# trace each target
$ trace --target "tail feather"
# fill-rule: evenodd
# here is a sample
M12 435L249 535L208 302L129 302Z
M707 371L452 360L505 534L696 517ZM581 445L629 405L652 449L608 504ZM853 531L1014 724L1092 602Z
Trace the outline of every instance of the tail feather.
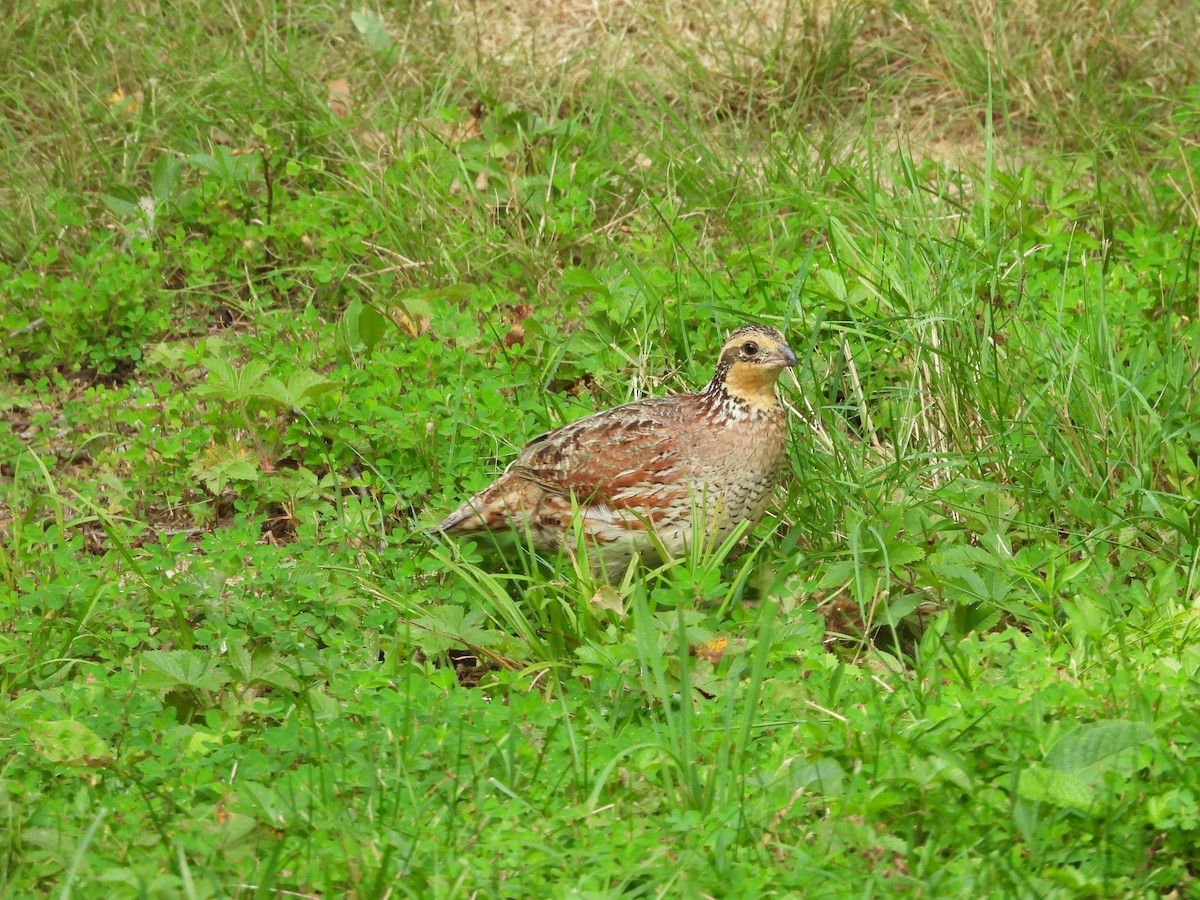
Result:
M529 501L527 494L530 483L512 474L506 474L491 485L473 496L455 509L430 530L454 536L462 536L485 531L496 531L520 526Z
M432 532L456 535L462 535L481 530L483 526L479 514L480 509L477 505L477 498L473 498L458 507L430 529Z

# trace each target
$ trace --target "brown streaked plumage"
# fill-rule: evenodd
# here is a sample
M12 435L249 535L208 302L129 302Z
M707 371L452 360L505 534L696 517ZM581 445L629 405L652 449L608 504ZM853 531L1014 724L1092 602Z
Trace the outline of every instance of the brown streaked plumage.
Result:
M658 544L673 556L681 554L693 537L693 511L702 512L704 533L720 540L744 520L754 524L761 518L786 462L787 421L776 397L775 384L782 370L798 362L781 332L765 325L750 325L734 331L724 344L713 379L699 392L644 399L593 414L536 437L498 479L447 515L433 530L455 536L504 531L526 532L535 548L553 551L574 546L572 511L577 509L583 534L591 544L592 555L613 579L620 576L636 552L656 559Z

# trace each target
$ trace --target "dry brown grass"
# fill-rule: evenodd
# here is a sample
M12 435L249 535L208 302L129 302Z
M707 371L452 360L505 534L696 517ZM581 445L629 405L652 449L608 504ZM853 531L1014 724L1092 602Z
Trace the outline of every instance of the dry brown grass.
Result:
M627 91L718 122L761 117L772 127L802 126L817 119L859 121L870 96L878 134L939 160L980 162L989 129L1002 144L1039 144L1076 150L1114 114L1151 120L1144 139L1156 140L1154 130L1168 128L1168 100L1197 80L1197 13L1192 3L1097 0L1066 6L1046 0L930 0L897 3L802 0L648 0L505 0L489 3L453 1L441 5L438 58L444 66L458 65L465 80L513 103L540 102L557 96L567 105ZM406 31L406 59L429 52L427 29L411 24Z
M614 89L724 115L791 104L799 94L836 69L851 74L851 60L833 58L830 52L869 52L869 43L855 40L879 11L864 3L830 3L799 0L705 0L688 3L666 0L637 3L624 0L505 0L493 3L474 3L451 0L438 17L443 44L436 54L448 64L465 64L463 74L517 102L559 96L569 102ZM428 49L426 28L408 27L404 57Z

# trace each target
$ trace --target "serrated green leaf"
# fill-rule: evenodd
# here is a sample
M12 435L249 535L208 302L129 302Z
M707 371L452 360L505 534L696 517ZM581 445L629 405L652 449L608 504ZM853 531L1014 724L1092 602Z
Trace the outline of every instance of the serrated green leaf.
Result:
M188 156L188 162L195 167L206 173L221 176L223 173L223 169L216 157L205 154L197 153Z
M230 363L223 359L208 356L202 363L206 369L209 380L219 385L226 386L231 388L236 387L237 381L236 371Z
M414 623L417 627L413 632L413 637L418 647L429 654L440 654L451 648L466 645L484 647L494 645L503 637L496 632L485 627L486 620L482 611L477 609L467 610L459 606L436 607Z
M193 393L202 397L211 397L232 402L242 402L255 398L261 390L264 378L271 367L266 361L258 358L252 359L240 368L236 368L222 358L208 357L203 362L208 374L208 381L193 388Z
M256 397L270 401L291 408L302 409L310 399L339 387L341 382L328 379L310 370L297 369L290 375L286 384L274 377L268 377L256 393Z
M246 649L241 642L228 644L226 659L227 667L233 679L244 686L259 683L291 691L299 690L299 683L281 664L281 657L277 652L267 647L259 647L252 652Z
M257 385L269 371L271 366L266 360L256 358L248 361L238 372L238 385L244 389L248 389Z
M964 598L952 598L958 600L965 599L969 601L987 599L990 595L981 577L973 570L963 565L931 561L931 568L939 575L946 579L948 587L955 587L968 596Z
M263 474L257 459L248 449L240 447L214 446L192 463L189 470L192 475L202 480L211 493L218 495L229 481L257 482Z
M227 183L233 184L257 180L261 178L261 160L258 153L247 153L235 154L229 147L220 144L214 148L212 155L200 153L188 155L189 163L203 172Z
M923 548L911 543L896 543L887 545L887 561L889 566L894 568L909 565L925 558L926 552Z
M196 651L173 650L169 651L146 651L139 656L143 666L140 683L162 693L182 688L206 691L217 691L226 684L229 678L220 661L209 655Z

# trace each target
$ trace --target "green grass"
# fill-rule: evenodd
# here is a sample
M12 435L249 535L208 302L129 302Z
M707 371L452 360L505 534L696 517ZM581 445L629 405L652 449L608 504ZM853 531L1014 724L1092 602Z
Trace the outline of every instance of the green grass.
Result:
M379 13L273 3L20 3L0 27L0 291L0 895L18 897L1199 896L1194 848L1200 827L1198 268L1196 9L1174 3L1095 3L1071 12L958 2L576 5L408 4ZM568 559L538 559L518 548L434 541L425 529L544 429L626 399L704 384L725 331L755 319L784 326L801 362L782 389L793 412L790 472L772 516L741 541L602 585Z

